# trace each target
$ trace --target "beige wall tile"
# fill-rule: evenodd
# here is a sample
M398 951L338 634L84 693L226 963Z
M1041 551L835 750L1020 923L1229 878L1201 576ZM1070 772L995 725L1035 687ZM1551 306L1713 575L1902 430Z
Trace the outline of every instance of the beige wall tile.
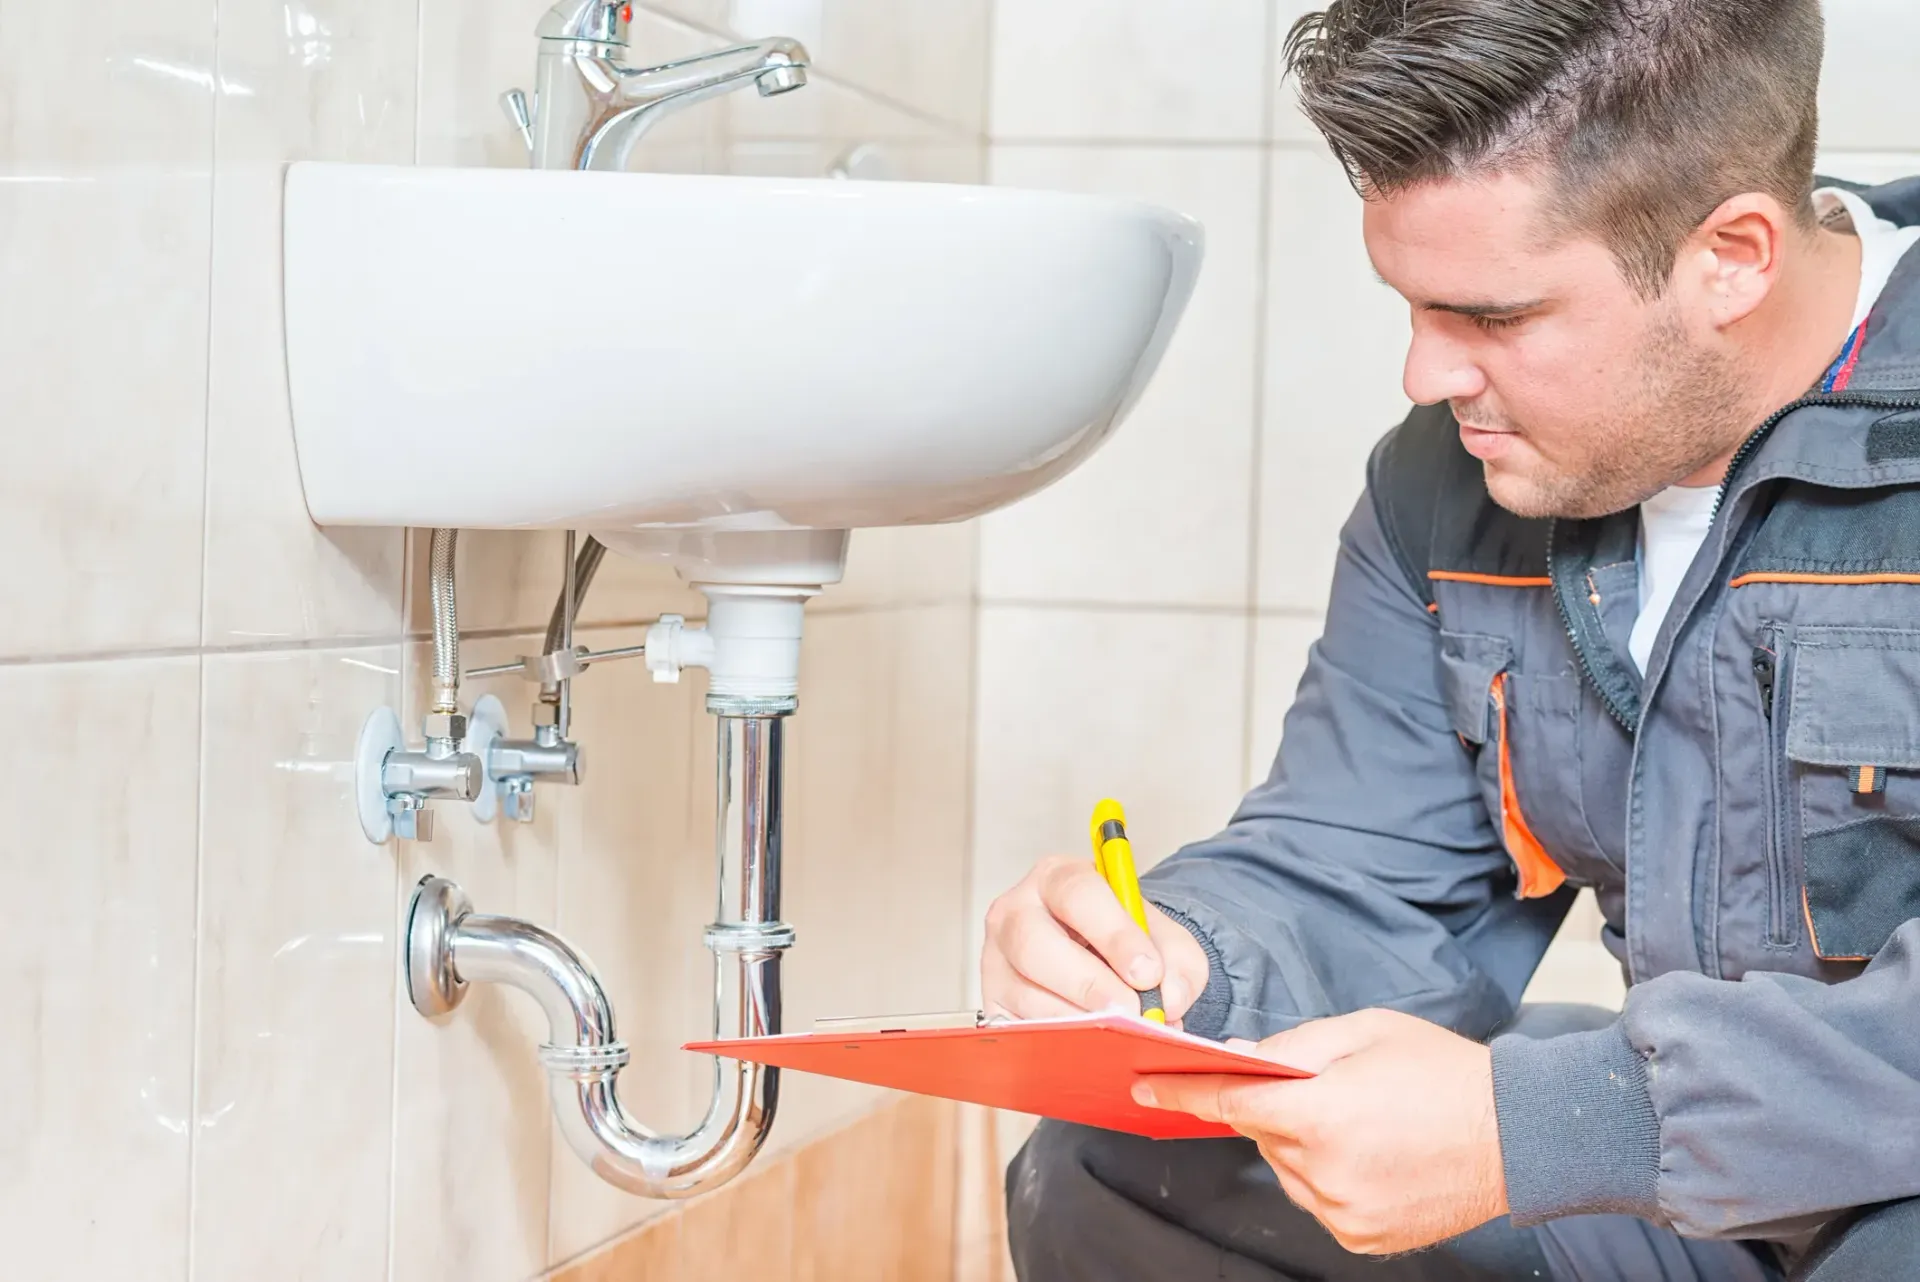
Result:
M809 617L843 610L969 602L977 587L980 534L979 521L945 525L864 529L852 531L845 577L808 606Z
M1206 261L1197 290L1163 363L1132 415L1086 464L1054 485L1009 508L982 518L981 591L985 599L1243 606L1247 600L1260 278L1261 153L1249 148L1059 148L995 146L991 159L995 185L1062 189L1145 200L1179 209L1207 225Z
M910 1098L881 1109L844 1130L807 1146L795 1155L794 1282L948 1282L952 1275L955 1105L941 1100Z
M1624 1004L1626 988L1620 964L1602 945L1599 938L1603 920L1592 891L1582 891L1522 996L1524 1002L1573 1002L1620 1010Z
M1269 2L1260 0L999 0L994 12L989 130L995 139L1185 139L1244 142L1260 141L1266 132Z
M641 7L666 16L720 30L727 27L733 5L731 0L653 0ZM780 28L777 34L795 34L787 27L795 25L791 18L797 13L803 20L817 8L821 0L783 0L779 8L786 25L775 24ZM771 29L760 34L775 34Z
M0 416L8 425L7 465L0 472L0 534L14 566L8 608L0 614L0 655L62 654L195 644L199 636L208 235L207 180L184 172L122 172L0 182L0 340Z
M755 1170L708 1196L686 1205L679 1231L681 1257L675 1282L791 1282L794 1271L793 1229L794 1187L793 1161L762 1162Z
M1259 605L1319 612L1325 608L1339 531L1364 487L1365 462L1377 440L1404 417L1409 407L1400 379L1410 334L1406 303L1374 276L1361 234L1361 202L1325 150L1278 149L1272 154L1270 233L1258 555Z
M1251 715L1246 766L1246 786L1249 790L1268 777L1281 740L1281 728L1307 664L1309 650L1322 633L1323 621L1317 618L1264 616L1255 619L1251 677L1252 683Z
M1920 149L1901 152L1861 152L1823 151L1816 162L1816 170L1819 175L1872 184L1887 182L1920 174Z
M990 0L820 0L818 33L808 47L823 70L850 83L971 133L984 130L986 112ZM792 0L733 0L735 29L747 36L789 33L778 20L783 11L797 7Z
M392 1282L522 1282L547 1266L549 1173L553 1155L545 1073L537 1062L537 1047L549 1033L535 1005L521 994L476 985L458 1009L433 1021L423 1018L397 993ZM534 823L478 825L461 807L441 805L433 843L396 842L384 849L399 863L399 894L392 919L402 922L416 882L429 873L451 877L467 891L477 911L519 916L550 927L555 919L556 865L565 808L548 792ZM410 743L417 744L430 646L408 646L407 695L399 710ZM463 644L463 663L477 667L527 650L529 638L508 637ZM523 699L507 701L515 733L529 734Z
M16 568L8 608L0 618L0 655L56 654L191 644L198 639L209 242L213 0L161 0L114 13L76 40L72 7L57 0L19 0L0 26L0 297L0 420L8 425L7 465L0 473L0 535Z
M1005 1169L1012 1154L1001 1150L995 1110L971 1104L960 1104L955 1115L957 1159L956 1188L954 1282L1015 1282L1007 1241L1004 1189Z
M1912 150L1920 145L1920 119L1913 110L1910 91L1920 64L1920 9L1902 0L1830 0L1824 6L1827 30L1826 62L1821 91L1821 141L1825 147L1861 150Z
M0 810L19 819L0 842L0 899L16 907L0 949L0 1144L0 1239L6 1243L6 1274L42 1282L94 1282L99 1279L186 1276L193 1017L195 840L198 792L199 660L176 658L81 665L0 667L0 712L8 725L31 729L32 755L0 773Z
M548 1282L682 1282L681 1261L682 1217L677 1212L664 1215L641 1231L623 1239L608 1248L554 1272Z
M202 837L198 1148L195 1166L195 1282L249 1282L279 1274L295 1259L302 1278L356 1282L383 1275L387 1261L396 952L394 851L365 842L355 822L351 759L366 712L398 698L400 650L394 647L207 658L205 672L204 820Z
M1298 108L1294 83L1284 78L1284 44L1295 23L1307 13L1326 9L1325 0L1274 0L1274 18L1271 29L1273 49L1270 65L1271 97L1270 137L1272 141L1301 143L1313 147L1325 147L1322 138Z
M316 528L307 516L294 447L284 351L281 233L285 161L308 159L405 164L413 160L416 4L371 0L312 0L295 10L257 0L220 0L217 131L207 461L207 576L205 640L216 645L359 636L393 637L400 627L403 534L395 528Z
M1144 866L1221 829L1242 793L1247 619L1235 616L1022 608L983 606L979 630L973 878L968 956L977 959L980 921L989 902L1048 854L1086 855L1086 816L1101 797L1111 796L1126 806L1136 854Z
M822 1016L956 1009L964 1002L966 963L962 912L966 883L971 631L967 607L953 606L811 618L803 661L800 710L792 722L786 866L787 916L799 935L786 960L788 1027L800 1031ZM791 1074L783 1080L782 1118L775 1139L783 1146L837 1124L867 1108L880 1092L851 1083Z

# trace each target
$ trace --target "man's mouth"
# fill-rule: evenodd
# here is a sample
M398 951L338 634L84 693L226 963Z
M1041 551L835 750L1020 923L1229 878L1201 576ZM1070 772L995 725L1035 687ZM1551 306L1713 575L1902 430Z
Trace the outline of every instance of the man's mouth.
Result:
M1511 449L1518 433L1512 431L1479 427L1462 422L1459 426L1463 446L1469 454L1484 461L1490 461L1502 456Z

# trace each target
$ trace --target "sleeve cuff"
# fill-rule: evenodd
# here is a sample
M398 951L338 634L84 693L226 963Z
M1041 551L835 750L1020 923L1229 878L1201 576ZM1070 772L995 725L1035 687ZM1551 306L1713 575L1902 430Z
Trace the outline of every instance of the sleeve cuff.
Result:
M1154 904L1170 919L1190 932L1203 951L1208 961L1208 976L1204 989L1181 1019L1185 1031L1197 1036L1220 1041L1224 1036L1231 1005L1231 995L1221 956L1211 936L1184 912L1156 899Z
M1493 1090L1512 1222L1523 1227L1568 1215L1618 1213L1659 1221L1657 1189L1660 1166L1660 1124L1650 1096L1646 1062L1617 1023L1604 1029L1537 1040L1515 1035L1499 1037L1491 1043Z

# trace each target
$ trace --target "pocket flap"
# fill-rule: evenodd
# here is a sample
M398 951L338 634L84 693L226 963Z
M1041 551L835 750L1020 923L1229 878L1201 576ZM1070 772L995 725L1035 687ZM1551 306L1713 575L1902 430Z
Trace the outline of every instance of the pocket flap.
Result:
M1839 767L1870 765L1909 769L1920 768L1920 631L1887 629L1804 626L1795 630L1793 679L1786 742L1787 756L1806 764Z
M1440 632L1440 654L1444 693L1453 730L1470 743L1478 745L1488 741L1492 683L1495 676L1512 664L1512 646L1507 639L1485 634L1450 632Z

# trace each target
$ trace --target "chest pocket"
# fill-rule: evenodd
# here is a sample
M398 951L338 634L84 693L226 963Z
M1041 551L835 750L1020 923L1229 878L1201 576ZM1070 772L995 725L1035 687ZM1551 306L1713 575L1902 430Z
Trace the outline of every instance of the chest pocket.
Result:
M1575 831L1585 824L1580 806L1579 741L1580 685L1576 676L1538 676L1514 672L1512 643L1498 636L1443 631L1440 635L1443 684L1453 729L1465 745L1477 754L1476 770L1487 806L1518 873L1520 898L1545 897L1567 881L1565 852L1586 845Z
M1866 960L1877 954L1897 928L1920 915L1920 630L1800 626L1791 630L1782 654L1791 671L1774 691L1772 722L1777 731L1782 721L1780 785L1774 798L1772 852L1776 874L1790 875L1797 861L1803 874L1801 906L1816 955L1828 960Z

